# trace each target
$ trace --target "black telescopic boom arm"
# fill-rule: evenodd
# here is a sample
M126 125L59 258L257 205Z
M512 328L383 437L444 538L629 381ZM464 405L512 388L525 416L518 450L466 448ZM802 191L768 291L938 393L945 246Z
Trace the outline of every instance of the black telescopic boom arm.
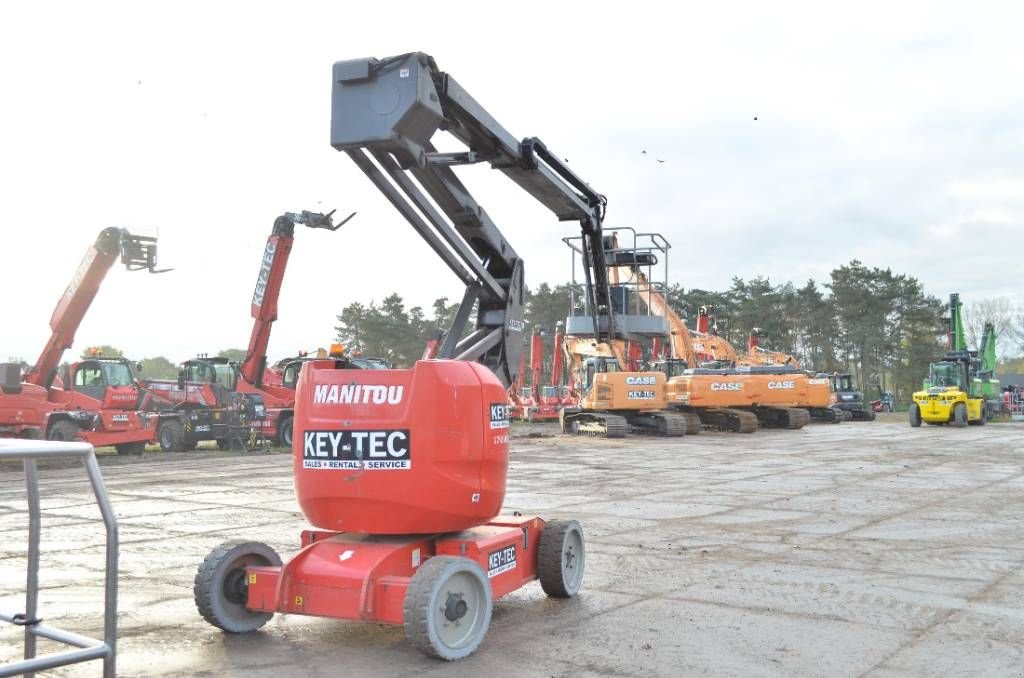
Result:
M477 360L487 365L507 386L515 379L522 347L524 292L523 263L488 215L452 171L453 166L485 162L498 169L564 221L579 220L584 235L589 297L597 316L608 312L610 293L602 243L602 226L606 201L537 138L515 139L449 75L439 70L431 56L418 51L384 59L368 58L337 62L333 69L331 144L338 150L344 150L466 286L466 292L436 357ZM437 131L447 131L469 149L465 152L439 153L431 141ZM462 339L474 305L477 310L475 329Z

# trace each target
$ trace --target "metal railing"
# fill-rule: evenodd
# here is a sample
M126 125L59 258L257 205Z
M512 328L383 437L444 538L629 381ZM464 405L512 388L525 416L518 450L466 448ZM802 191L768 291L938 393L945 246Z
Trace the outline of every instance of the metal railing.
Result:
M0 677L20 675L32 677L36 672L80 662L103 659L103 678L115 677L118 555L118 532L116 518L108 497L92 445L77 443L0 439L0 461L23 460L29 515L29 533L25 603L25 611L20 613L0 612L0 620L24 627L24 660L0 666ZM82 459L106 528L106 557L104 611L104 640L98 640L45 625L37 615L38 611L41 510L36 460L57 458L78 458ZM38 636L78 648L36 657L36 643Z

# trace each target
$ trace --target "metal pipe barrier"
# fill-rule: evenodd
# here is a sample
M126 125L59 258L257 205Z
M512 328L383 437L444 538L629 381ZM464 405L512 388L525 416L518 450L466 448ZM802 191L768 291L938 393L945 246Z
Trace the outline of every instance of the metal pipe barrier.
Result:
M25 604L25 612L16 613L0 612L0 620L24 627L24 660L0 666L0 678L20 674L31 678L36 672L80 662L103 659L103 678L115 678L117 604L118 534L116 518L108 498L93 447L86 443L79 443L0 439L0 461L23 460L29 515L29 534ZM44 625L37 615L41 514L36 460L57 458L78 458L82 459L106 528L106 552L103 641ZM41 637L79 648L36 657L36 637Z

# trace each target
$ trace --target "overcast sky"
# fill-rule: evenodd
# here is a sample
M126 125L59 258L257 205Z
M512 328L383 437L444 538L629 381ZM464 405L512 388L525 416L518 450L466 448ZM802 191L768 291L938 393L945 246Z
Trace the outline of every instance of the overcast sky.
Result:
M176 270L160 276L112 270L78 334L72 355L93 344L114 344L133 357L164 355L174 360L248 344L250 299L265 241L277 214L301 209L360 212L342 231L298 231L270 349L272 359L329 343L340 308L398 291L413 305L462 295L460 285L349 160L329 147L331 64L337 60L426 50L517 137L539 136L609 200L607 223L663 232L672 243L672 280L688 287L725 288L732 277L769 276L774 282L826 280L831 269L854 258L916 276L938 297L959 290L965 299L1004 295L1019 299L1024 232L1024 60L1022 3L614 3L351 3L279 3L264 11L257 3L21 3L0 4L0 211L3 215L0 280L4 298L0 354L34 360L48 335L49 315L88 245L105 226L159 234L161 263ZM559 238L576 234L497 172L475 165L459 174L525 261L528 285L568 279L569 257Z

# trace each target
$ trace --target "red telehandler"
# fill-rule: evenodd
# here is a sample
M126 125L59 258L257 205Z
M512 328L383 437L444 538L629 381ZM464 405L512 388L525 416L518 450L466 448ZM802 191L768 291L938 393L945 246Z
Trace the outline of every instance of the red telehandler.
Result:
M22 378L21 365L9 363L0 366L0 436L62 440L83 440L95 446L114 446L119 453L140 453L153 438L159 415L144 410L158 409L158 403L136 379L132 364L126 360L95 356L58 370L62 355L73 343L75 334L110 268L119 260L129 271L146 270L152 273L165 272L156 269L157 243L155 238L134 235L121 228L105 228L88 250L51 316L51 335L35 363Z
M300 213L285 213L276 219L266 244L251 303L251 311L254 322L245 358L240 363L219 357L201 356L183 363L177 382L166 380L151 380L148 385L174 403L175 409L183 414L182 421L163 423L157 436L163 450L172 452L193 449L201 440L215 440L222 449L231 447L248 448L251 428L267 439L283 445L291 445L291 438L295 393L294 377L290 382L287 367L265 380L268 371L266 353L273 324L278 315L278 300L294 239L295 224L302 224L312 228L336 230L353 217L354 213L339 224L332 224L331 215L304 211Z
M266 415L253 423L262 429L262 434L280 445L291 446L295 396L295 382L286 377L287 365L282 372L280 385L275 384L276 378L267 379L267 351L273 323L278 318L278 301L294 239L295 225L301 224L311 228L335 231L355 216L354 212L338 224L332 224L333 211L327 214L304 211L300 213L285 213L276 219L266 245L251 303L251 311L254 323L245 357L238 366L239 377L236 388L239 393L262 396Z

